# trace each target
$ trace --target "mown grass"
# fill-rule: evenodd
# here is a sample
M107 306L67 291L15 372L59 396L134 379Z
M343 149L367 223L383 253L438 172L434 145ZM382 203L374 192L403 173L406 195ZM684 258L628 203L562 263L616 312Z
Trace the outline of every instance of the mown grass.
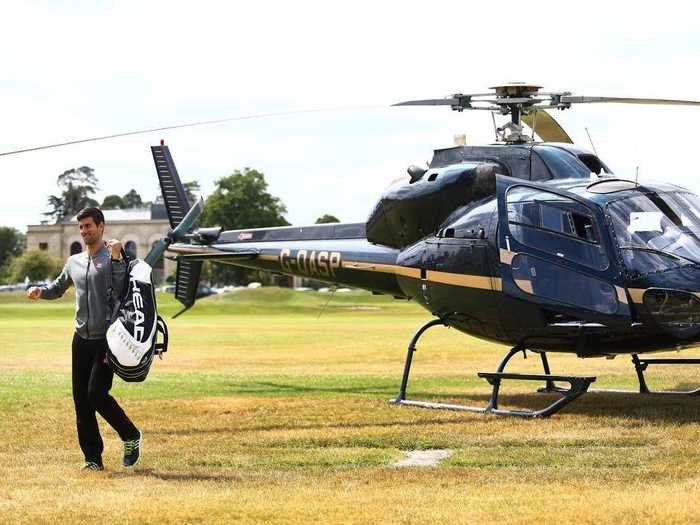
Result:
M171 322L171 350L143 385L116 382L113 392L145 434L143 462L134 471L124 472L119 465L121 443L104 423L106 472L81 473L70 389L70 351L72 295L51 303L27 303L18 293L0 295L0 522L118 522L422 523L549 522L582 523L695 522L700 508L696 495L700 486L700 405L698 400L588 394L552 419L537 421L393 407L386 402L397 393L407 343L413 331L429 317L415 305L363 293L337 294L324 309L329 296L262 288L204 299L190 312ZM493 369L505 349L438 327L421 339L409 390L412 396L484 405L490 389L474 372ZM634 373L628 359L582 361L568 356L551 356L553 371L599 376L596 386L634 387ZM455 454L435 468L397 469L391 465L408 449L451 448ZM545 404L549 397L534 393L535 384L506 385L503 399L505 406L528 407ZM687 368L649 370L656 387L677 387L698 384L697 372ZM538 359L514 360L512 370L540 371ZM161 296L158 303L167 317L179 309L170 296Z

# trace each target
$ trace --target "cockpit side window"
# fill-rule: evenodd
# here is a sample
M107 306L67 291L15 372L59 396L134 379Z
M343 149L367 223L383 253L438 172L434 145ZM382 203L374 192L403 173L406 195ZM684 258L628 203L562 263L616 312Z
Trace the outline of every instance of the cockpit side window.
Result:
M603 174L612 174L612 171L595 155L582 153L578 155L579 160L589 168L591 172L598 175Z
M608 259L600 240L599 231L592 212L585 206L574 200L556 194L529 187L517 186L507 191L507 206L509 229L514 238L525 245L601 271L608 267Z
M537 153L539 154L549 170L552 174L552 178L560 179L563 178L589 178L591 171L577 156L570 152L559 148L553 147L541 146L536 148Z
M532 151L530 158L530 180L537 181L541 181L550 180L553 178L551 173L542 159L535 151Z
M484 239L488 237L491 219L496 209L497 203L493 197L488 197L481 200L473 202L462 208L456 213L451 215L446 222L444 227L440 229L439 236L447 238Z

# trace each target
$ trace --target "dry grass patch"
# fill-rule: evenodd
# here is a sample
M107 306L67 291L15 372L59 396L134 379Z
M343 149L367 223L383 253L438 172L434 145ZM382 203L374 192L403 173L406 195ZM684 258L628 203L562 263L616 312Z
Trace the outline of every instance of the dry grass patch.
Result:
M346 298L317 318L324 297L296 296L274 291L265 293L216 298L170 324L174 342L169 356L143 385L116 384L113 392L144 432L144 459L134 472L120 468L121 443L104 424L106 472L86 473L76 470L81 459L75 434L69 372L70 298L44 308L0 298L0 328L8 344L0 353L0 522L163 523L199 522L286 523L535 523L691 523L699 513L697 464L700 459L700 405L697 400L592 394L582 397L553 419L538 421L392 407L386 402L397 390L409 335L427 317L413 305L359 294ZM415 397L484 405L490 388L475 376L476 370L492 370L505 349L446 330L434 329L420 343L409 391ZM568 356L551 356L553 372L599 375L599 386L633 387L635 375L628 359L580 361ZM391 465L410 449L454 448L456 454L436 467L397 469ZM548 397L533 393L536 384L517 384L504 387L503 405L523 408L548 402ZM692 368L653 369L649 373L656 385L667 387L698 383ZM539 359L514 360L512 370L540 371ZM176 306L163 299L166 312Z

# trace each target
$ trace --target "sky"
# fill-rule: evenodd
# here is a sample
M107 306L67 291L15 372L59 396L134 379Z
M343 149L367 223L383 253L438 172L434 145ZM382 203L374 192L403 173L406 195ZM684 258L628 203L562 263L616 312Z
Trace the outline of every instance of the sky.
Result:
M309 224L328 212L347 222L364 221L386 186L406 173L407 166L429 161L433 149L451 146L454 134L465 134L470 145L494 140L489 112L453 112L446 108L391 108L391 103L416 98L438 98L458 92L480 92L502 82L524 81L576 94L700 99L700 8L697 3L668 1L647 10L641 3L613 2L564 3L559 1L478 3L462 2L325 1L267 2L120 1L6 2L0 22L0 152L69 140L195 121L304 109L361 108L245 120L0 157L0 225L21 229L44 220L48 195L57 194L56 177L70 168L92 166L99 181L97 200L135 188L145 200L155 199L159 188L149 147L163 139L169 145L183 181L198 180L205 197L213 191L216 180L246 166L264 172L270 192L285 203L290 224ZM700 107L582 105L554 114L578 145L590 148L587 127L600 157L621 177L634 177L638 165L640 181L662 180L700 192L699 168L693 158Z

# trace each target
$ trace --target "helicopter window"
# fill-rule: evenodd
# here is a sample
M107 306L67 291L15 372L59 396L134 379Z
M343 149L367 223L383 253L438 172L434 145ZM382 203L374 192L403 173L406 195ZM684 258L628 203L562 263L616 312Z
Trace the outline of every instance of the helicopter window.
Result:
M547 180L552 180L552 175L542 159L538 154L533 151L530 159L531 163L530 170L530 180L536 181Z
M574 271L565 267L523 254L520 254L513 258L511 266L513 278L516 284L523 292L554 301L607 314L612 314L616 312L618 307L618 299L613 286L605 282Z
M445 226L441 231L441 237L447 237L478 239L482 239L486 238L489 230L491 219L495 212L497 204L496 200L492 197L488 197L481 200L472 202L467 206L459 210L448 218Z
M566 150L555 147L541 146L537 148L537 153L541 155L542 159L553 175L553 178L590 178L591 169L581 161L578 157Z
M534 188L519 186L509 190L507 196L508 217L510 232L516 240L523 244L598 270L604 270L608 265L608 260L600 241L596 224L590 211L587 207L571 199Z
M611 220L616 239L624 264L630 273L642 275L695 264L700 266L700 199L694 195L682 192L670 192L668 193L649 193L621 199L607 204L606 210Z
M590 172L600 175L601 173L608 174L612 174L612 172L597 156L590 154L579 154L578 156L579 160L589 168Z

